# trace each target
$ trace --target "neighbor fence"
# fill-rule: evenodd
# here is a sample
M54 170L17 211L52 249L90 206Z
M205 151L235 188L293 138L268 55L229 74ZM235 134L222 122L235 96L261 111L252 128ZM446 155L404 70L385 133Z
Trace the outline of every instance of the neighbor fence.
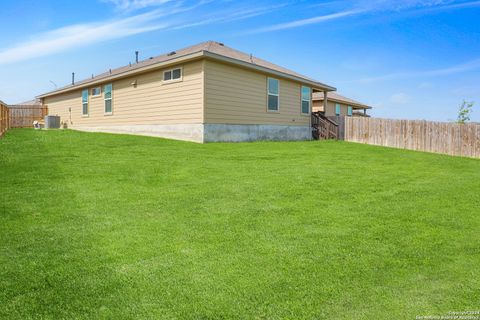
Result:
M1 100L0 102L0 136L1 138L4 134L9 128L9 110L7 106Z
M10 128L20 128L33 127L33 121L42 121L48 113L48 107L41 105L9 105L10 117L10 125L9 123Z
M354 142L421 151L446 154L450 155L480 158L480 125L476 124L463 124L425 121L411 120L397 120L376 118L346 117L345 122L345 140Z

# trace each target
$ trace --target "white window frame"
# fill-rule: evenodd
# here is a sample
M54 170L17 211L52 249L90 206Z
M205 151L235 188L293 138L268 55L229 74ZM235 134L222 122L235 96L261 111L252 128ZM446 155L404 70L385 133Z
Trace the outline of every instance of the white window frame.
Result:
M162 73L162 83L167 84L172 83L179 82L183 81L183 67L176 67L166 70L165 69ZM173 79L173 71L175 70L180 70L180 78L176 79ZM169 80L165 80L165 74L169 72L171 72L171 74L172 78Z
M276 78L271 77L267 77L267 97L266 106L267 112L278 113L280 112L280 80ZM269 97L270 95L275 96L277 96L278 99L276 100L278 101L276 110L273 110L269 109ZM273 93L270 93L269 82L270 79L278 81L278 92L277 94Z
M82 101L81 108L81 116L84 117L88 117L89 115L89 102L90 90L88 89L84 89L82 90L81 99L81 103ZM86 102L84 102L83 97L83 93L86 92L87 92L87 98ZM85 104L87 106L86 111L87 109L87 113L84 113L84 106Z
M307 86L301 86L300 92L301 96L301 102L300 107L302 116L303 115L307 115L307 116L311 114L311 107L312 103L311 100L312 92L312 88ZM303 88L308 88L310 93L310 96L308 100L303 99ZM303 102L306 101L308 102L308 112L306 113L303 112Z
M108 83L104 85L103 86L103 97L104 102L103 100L104 116L113 115L113 83ZM112 89L111 90L111 97L109 98L105 98L105 86L107 86L110 85ZM111 110L110 112L106 112L106 101L109 100L111 101Z
M351 106L347 106L347 116L351 117L352 115L353 117L353 107Z
M338 103L336 103L335 106L335 114L336 116L340 116L341 114L341 105ZM338 108L338 114L337 111L337 106Z
M101 86L97 86L99 87L94 87L90 89L91 93L91 97L100 97L102 95L102 91ZM99 93L97 94L93 94L93 90L96 90L94 89L99 89Z

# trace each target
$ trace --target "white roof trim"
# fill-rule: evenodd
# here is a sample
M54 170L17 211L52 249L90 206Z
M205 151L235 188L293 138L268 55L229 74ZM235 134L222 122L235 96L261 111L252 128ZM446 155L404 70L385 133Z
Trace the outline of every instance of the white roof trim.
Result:
M308 84L318 89L329 91L336 91L336 88L327 85L319 82L314 81L304 78L295 76L282 72L265 67L228 57L206 51L205 56L213 59L230 63L242 66L246 68L253 69L274 75L281 77Z
M165 61L123 72L115 75L109 76L80 84L67 87L58 90L52 91L35 97L37 98L42 98L68 92L75 90L82 89L104 83L134 75L158 69L187 61L194 60L203 56L203 52L198 52L190 54L184 56L178 57Z
M322 91L336 91L336 88L329 86L325 84L289 74L251 63L213 53L208 51L203 50L198 52L192 53L165 61L127 71L117 74L86 82L81 84L65 87L60 89L36 96L36 98L43 98L89 87L134 75L137 74L158 69L183 62L198 59L204 57L237 65L250 69L252 69L292 80L306 84L309 84L313 88Z

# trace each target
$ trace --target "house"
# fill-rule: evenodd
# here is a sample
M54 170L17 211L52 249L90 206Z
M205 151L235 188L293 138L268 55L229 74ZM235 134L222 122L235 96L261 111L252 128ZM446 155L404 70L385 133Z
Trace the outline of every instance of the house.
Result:
M41 107L42 105L42 103L40 99L34 99L32 100L26 101L19 103L13 104L16 106L36 106Z
M312 99L313 106L312 110L315 112L322 112L326 117L343 116L357 116L370 117L367 113L367 109L372 109L372 107L359 102L349 98L343 96L335 92L327 92L327 101L325 104L325 98L323 93L315 93L314 91Z
M58 115L64 125L70 128L87 131L148 135L199 142L271 140L300 140L311 139L311 122L312 94L337 90L332 87L246 53L230 48L219 42L209 41L132 64L77 82L72 79L72 84L38 96L48 108L50 115Z

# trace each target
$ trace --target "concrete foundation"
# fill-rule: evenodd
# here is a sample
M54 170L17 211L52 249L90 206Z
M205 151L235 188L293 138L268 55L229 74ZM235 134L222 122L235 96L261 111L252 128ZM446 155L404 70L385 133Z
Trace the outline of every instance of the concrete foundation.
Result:
M311 128L308 126L269 125L238 125L216 124L205 124L204 131L204 142L239 142L265 140L282 141L289 141L310 140L312 136Z
M76 130L92 132L103 132L110 133L129 134L149 136L188 141L203 143L204 141L204 124L173 124L171 125L123 125L109 126L87 127L72 127L72 129Z
M122 125L110 126L88 127L72 127L71 129L90 132L100 132L141 135L196 142L200 143L209 142L243 142L263 140L280 141L293 141L310 140L312 137L311 128L307 126L269 125L241 125L219 124L173 124L171 125Z

